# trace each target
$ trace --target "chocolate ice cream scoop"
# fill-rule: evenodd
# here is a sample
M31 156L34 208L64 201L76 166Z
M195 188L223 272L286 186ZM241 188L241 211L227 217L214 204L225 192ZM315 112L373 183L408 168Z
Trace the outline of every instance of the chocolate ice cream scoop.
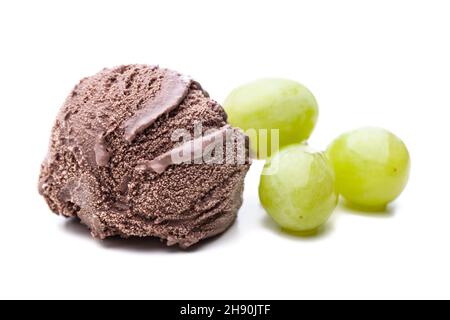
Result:
M39 190L53 212L68 217L77 217L90 229L93 236L101 239L111 236L129 237L134 236L143 237L152 236L167 240L167 244L188 247L203 239L222 233L232 224L242 203L244 178L249 168L247 137L239 130L228 126L226 115L221 106L210 98L197 82L174 71L145 65L129 65L111 69L105 69L96 75L82 80L73 90L59 112L51 136L49 152L42 166L39 181Z

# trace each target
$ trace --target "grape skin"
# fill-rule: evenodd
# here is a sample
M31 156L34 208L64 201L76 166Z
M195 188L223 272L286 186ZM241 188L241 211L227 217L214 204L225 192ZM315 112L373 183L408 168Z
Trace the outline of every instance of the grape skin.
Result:
M410 156L407 148L403 141L389 131L379 128L372 128L368 127L346 133L337 138L328 148L327 153L333 165L336 176L336 185L338 191L348 203L360 209L372 211L382 210L399 196L407 185L410 169Z
M261 178L259 189L259 194L262 205L277 224L287 230L306 234L316 230L328 220L337 204L338 196L335 190L335 180L332 168L325 154L312 151L308 147L301 145L293 145L283 149L266 162Z
M232 91L225 101L224 108L228 115L230 124L234 126L239 127L245 131L251 129L268 129L268 144L267 148L262 148L258 146L258 138L250 136L252 150L257 153L258 158L264 158L271 155L271 144L272 138L271 129L279 129L279 144L281 148L293 144L303 142L309 138L316 124L318 116L318 107L316 99L308 89L299 83L290 80L273 78L271 79L261 79L239 87Z

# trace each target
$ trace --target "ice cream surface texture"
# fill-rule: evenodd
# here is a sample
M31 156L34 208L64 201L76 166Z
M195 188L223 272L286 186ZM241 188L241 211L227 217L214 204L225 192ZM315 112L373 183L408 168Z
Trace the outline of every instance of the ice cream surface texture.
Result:
M141 65L128 65L110 69L105 69L94 76L83 79L73 90L59 112L51 134L49 152L41 167L39 190L53 212L68 217L77 217L90 229L93 236L102 239L110 236L133 237L158 237L167 241L167 245L178 245L184 249L204 239L222 233L233 223L242 204L244 178L249 168L247 139L241 131L228 126L226 114L218 103L212 100L197 82L174 71L153 66ZM207 148L214 159L208 162L204 154ZM183 142L181 138L191 135L191 140ZM177 136L177 131L185 134Z

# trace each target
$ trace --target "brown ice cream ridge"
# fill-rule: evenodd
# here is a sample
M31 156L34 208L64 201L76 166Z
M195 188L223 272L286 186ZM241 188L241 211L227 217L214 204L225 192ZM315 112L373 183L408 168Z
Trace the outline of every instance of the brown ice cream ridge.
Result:
M141 172L146 171L152 171L160 174L166 170L171 165L178 164L175 159L180 159L197 160L203 156L203 150L213 145L220 143L222 144L227 135L227 131L232 128L228 125L227 125L203 137L196 138L181 145L165 153L150 161L144 161L143 163L136 167L136 170Z
M157 95L152 99L140 110L124 124L125 134L125 139L131 143L136 137L139 134L149 127L162 115L173 110L182 102L186 95L192 82L190 78L182 76L173 71L167 71L167 72L161 84L161 88Z

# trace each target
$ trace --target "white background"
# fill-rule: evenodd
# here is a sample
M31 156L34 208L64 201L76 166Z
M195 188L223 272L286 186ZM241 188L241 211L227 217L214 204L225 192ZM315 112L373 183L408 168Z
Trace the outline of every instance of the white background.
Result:
M0 1L0 51L1 143L0 298L234 298L274 299L289 298L450 298L450 212L449 208L450 66L450 3L446 1L297 1L168 1L41 1ZM155 240L93 240L83 226L51 214L36 188L40 163L46 153L49 134L55 115L67 95L80 78L94 74L102 68L128 63L159 64L191 75L203 84L215 99L222 102L231 89L240 84L261 77L286 77L300 81L311 89L319 101L321 115L310 145L322 150L341 132L367 125L382 126L398 134L409 147L413 163L410 182L406 191L390 208L389 213L373 216L352 212L340 206L322 234L314 238L298 238L280 233L258 204L257 187L262 163L255 163L246 181L245 202L236 224L224 235L187 252L165 247Z

